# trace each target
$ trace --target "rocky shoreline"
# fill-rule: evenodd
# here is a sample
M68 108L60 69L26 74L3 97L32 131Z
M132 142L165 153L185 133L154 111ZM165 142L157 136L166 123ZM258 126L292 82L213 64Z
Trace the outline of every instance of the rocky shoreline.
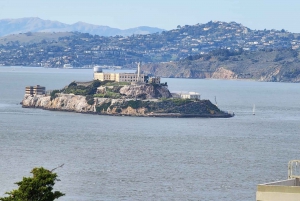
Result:
M163 101L153 100L146 100L122 99L100 98L94 98L94 104L91 105L87 103L85 96L69 94L59 94L52 101L50 96L42 95L25 95L21 103L23 108L37 108L54 111L63 111L90 114L117 116L151 117L184 118L229 118L234 116L234 114L227 113L220 110L208 100L194 101L190 101L184 104L178 105L179 103L173 104L174 100Z

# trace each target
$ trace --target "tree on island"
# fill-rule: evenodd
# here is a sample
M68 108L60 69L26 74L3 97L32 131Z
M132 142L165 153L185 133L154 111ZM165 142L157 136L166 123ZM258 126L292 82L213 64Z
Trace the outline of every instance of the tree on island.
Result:
M60 197L66 195L59 191L56 191L52 192L55 181L59 181L57 178L57 174L52 172L58 168L59 167L52 169L51 171L43 168L44 167L40 167L38 168L34 168L31 172L33 175L33 177L23 177L23 180L15 183L19 186L19 188L10 192L6 192L6 194L10 196L0 198L0 201L52 201L59 198ZM58 166L61 167L64 165L60 165L62 166Z

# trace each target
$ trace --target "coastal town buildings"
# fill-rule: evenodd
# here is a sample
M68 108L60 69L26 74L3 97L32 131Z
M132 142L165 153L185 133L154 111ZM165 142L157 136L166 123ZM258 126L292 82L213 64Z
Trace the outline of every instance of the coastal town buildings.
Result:
M23 44L19 42L10 41L4 38L0 41L0 65L9 66L30 66L53 67L64 67L65 64L70 65L74 68L86 68L87 66L110 65L133 67L135 62L141 61L145 63L154 62L161 62L178 61L192 55L198 54L205 55L214 50L220 49L225 49L233 51L254 51L263 50L270 51L283 48L299 50L300 44L300 34L296 33L292 33L285 30L252 30L238 23L234 22L227 23L219 21L215 21L204 24L187 25L168 31L153 34L125 36L106 37L82 33L73 33L68 36L60 37L56 40L48 40L46 38L40 42L36 42L32 44ZM26 37L26 34L19 34L20 37ZM35 32L29 37L34 38Z

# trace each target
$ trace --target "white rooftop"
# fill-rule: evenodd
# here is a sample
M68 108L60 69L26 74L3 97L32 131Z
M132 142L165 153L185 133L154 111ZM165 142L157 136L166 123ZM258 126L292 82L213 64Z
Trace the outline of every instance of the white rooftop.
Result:
M178 91L173 91L170 93L183 94L196 95L200 95L200 93L194 92Z

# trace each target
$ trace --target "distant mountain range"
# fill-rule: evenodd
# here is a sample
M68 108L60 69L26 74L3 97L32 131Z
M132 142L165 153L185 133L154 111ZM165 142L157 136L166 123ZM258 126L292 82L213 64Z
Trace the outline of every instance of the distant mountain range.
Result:
M77 32L88 33L93 35L106 36L113 36L117 35L128 36L134 34L148 34L165 31L163 29L152 27L142 26L123 30L116 28L112 28L108 26L95 25L82 22L78 22L74 24L67 24L56 21L46 20L34 17L31 18L7 19L0 20L0 36L3 36L13 34L32 32Z

